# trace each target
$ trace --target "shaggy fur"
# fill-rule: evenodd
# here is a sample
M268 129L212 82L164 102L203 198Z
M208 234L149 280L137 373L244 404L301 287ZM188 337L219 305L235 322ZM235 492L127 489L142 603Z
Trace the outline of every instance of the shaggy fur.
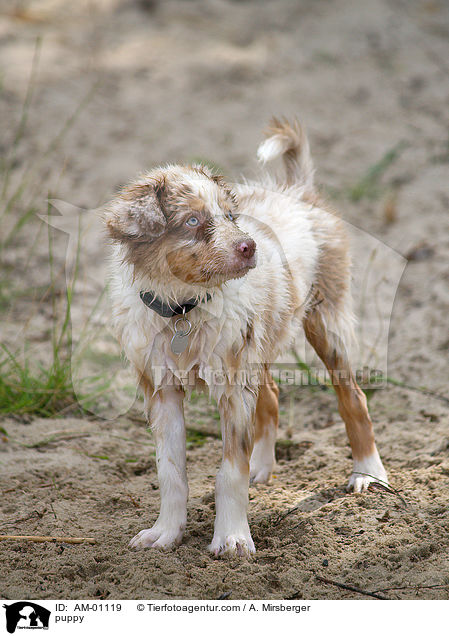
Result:
M210 548L215 555L227 552L244 554L255 551L246 516L249 480L268 483L273 469L275 436L278 422L278 390L269 373L268 365L287 349L301 327L329 371L334 384L353 453L354 469L348 485L358 491L365 490L372 480L388 481L376 448L364 395L356 384L350 368L347 351L352 336L353 318L349 285L350 278L347 240L339 219L324 207L313 187L313 167L306 135L299 123L273 120L258 154L263 163L282 156L286 171L286 182L280 182L265 173L259 182L231 186L202 166L169 166L151 171L126 187L110 205L105 220L109 235L113 241L112 276L113 320L117 336L137 375L144 397L144 407L154 432L161 497L161 511L154 526L139 533L131 542L132 547L167 547L180 542L185 528L188 491L185 460L184 393L193 388L206 388L219 404L223 441L223 461L216 480L216 527ZM180 356L173 353L170 346L175 318L163 318L142 303L138 293L149 289L166 302L179 303L196 296L199 303L188 315L192 328L187 349Z

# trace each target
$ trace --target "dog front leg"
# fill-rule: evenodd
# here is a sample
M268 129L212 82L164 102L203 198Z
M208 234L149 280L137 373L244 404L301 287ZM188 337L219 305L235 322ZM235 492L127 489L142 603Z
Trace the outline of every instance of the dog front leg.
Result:
M249 390L244 389L238 394L222 400L219 405L223 443L223 454L221 467L217 475L215 499L216 507L216 516L213 540L208 548L217 556L226 552L244 556L255 551L254 544L251 536L247 518L249 479L249 464L254 441L254 429L255 397Z
M142 530L130 541L130 546L138 549L150 547L157 548L168 548L181 542L186 524L188 489L186 469L186 438L183 407L184 392L177 387L168 387L160 390L153 396L146 396L146 404L148 404L149 418L155 441L157 468L161 499L160 512L157 520L152 528Z

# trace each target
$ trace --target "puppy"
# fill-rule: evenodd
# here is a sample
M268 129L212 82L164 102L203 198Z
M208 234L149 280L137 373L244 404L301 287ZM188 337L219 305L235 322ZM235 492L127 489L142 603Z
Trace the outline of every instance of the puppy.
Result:
M206 388L219 406L223 442L222 462L216 480L216 520L210 549L216 556L226 552L242 555L255 551L247 519L249 482L268 483L275 463L274 447L278 422L278 389L270 375L268 365L287 349L300 328L329 371L338 400L339 411L345 423L355 465L348 486L358 492L366 490L371 481L388 481L376 447L365 396L354 380L347 353L353 325L350 289L350 265L347 242L340 220L324 208L314 189L313 168L306 136L299 123L273 120L257 155L263 163L282 156L286 174L282 181L265 174L259 182L231 186L204 166L171 165L151 171L124 188L108 208L104 221L113 244L111 288L114 326L118 338L135 372L144 397L144 408L154 434L161 502L159 516L152 528L142 530L129 543L133 548L167 548L181 542L186 525L188 489L186 473L186 447L183 401L186 390Z

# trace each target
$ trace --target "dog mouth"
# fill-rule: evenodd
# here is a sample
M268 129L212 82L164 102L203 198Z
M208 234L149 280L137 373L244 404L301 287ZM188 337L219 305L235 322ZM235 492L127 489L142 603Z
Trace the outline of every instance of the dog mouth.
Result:
M256 256L254 255L248 259L240 260L234 263L227 268L223 271L223 275L229 279L240 278L244 276L252 269L256 268Z
M207 271L203 270L203 274L209 283L212 281L224 282L228 280L243 278L250 270L256 268L256 258L251 258L253 259L247 260L243 263L233 263L233 264L218 270Z
M250 271L250 270L255 268L256 264L254 260L254 263L250 264L245 264L241 266L240 267L230 271L231 274L233 272L239 275L243 275Z

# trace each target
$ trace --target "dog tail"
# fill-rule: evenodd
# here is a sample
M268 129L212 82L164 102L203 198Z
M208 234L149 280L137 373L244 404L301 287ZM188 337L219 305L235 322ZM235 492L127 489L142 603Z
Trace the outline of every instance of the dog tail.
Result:
M267 138L259 147L257 153L258 158L263 164L279 157L282 157L286 172L286 185L299 185L308 190L313 190L314 182L314 166L311 157L309 143L304 129L296 119L290 123L287 119L280 120L273 117L265 133Z

